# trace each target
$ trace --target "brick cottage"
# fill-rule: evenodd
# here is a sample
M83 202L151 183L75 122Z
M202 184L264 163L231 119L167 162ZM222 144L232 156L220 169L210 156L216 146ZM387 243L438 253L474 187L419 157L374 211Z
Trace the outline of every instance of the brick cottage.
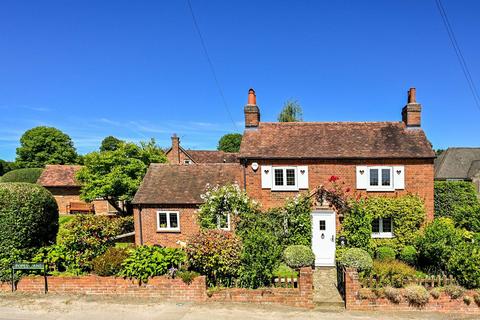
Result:
M207 185L235 183L244 188L249 196L259 202L266 209L282 205L286 199L328 183L328 179L333 175L339 176L352 190L361 195L393 197L410 193L419 195L425 202L427 220L433 220L433 209L434 153L431 145L421 127L421 105L416 102L415 88L408 91L408 103L402 110L402 121L392 122L303 122L275 123L261 122L259 109L254 90L250 88L247 104L244 109L245 119L245 129L239 153L229 158L224 154L207 163L196 159L193 150L186 151L180 147L178 137L172 137L172 147L167 153L170 164L152 164L149 169L134 199L134 213L137 244L157 244L165 246L178 246L198 231L196 212L202 201L200 197ZM336 213L327 207L312 208L312 248L316 256L316 266L334 266L336 232L340 221ZM389 238L394 236L391 219L376 219L372 224L373 237ZM229 230L229 220L218 227Z

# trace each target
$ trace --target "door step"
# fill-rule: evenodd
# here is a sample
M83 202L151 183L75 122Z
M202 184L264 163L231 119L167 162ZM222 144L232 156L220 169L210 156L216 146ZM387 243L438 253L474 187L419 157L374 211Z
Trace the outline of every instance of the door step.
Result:
M340 312L345 311L345 306L343 301L337 302L339 301L335 302L315 302L315 310L323 311L327 311L331 312L331 311L335 312L336 311Z

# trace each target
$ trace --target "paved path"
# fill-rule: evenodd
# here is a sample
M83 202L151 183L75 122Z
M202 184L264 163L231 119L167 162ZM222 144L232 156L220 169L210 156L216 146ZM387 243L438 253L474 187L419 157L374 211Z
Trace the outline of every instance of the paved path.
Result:
M100 320L107 319L112 320L137 319L141 320L146 319L151 320L155 319L170 320L198 320L202 319L213 320L240 320L251 319L266 320L289 319L331 319L335 320L346 319L366 320L371 319L395 319L399 320L410 319L475 319L475 317L418 312L406 313L354 312L325 312L317 310L305 310L272 305L266 306L247 304L218 304L214 303L196 304L188 303L184 304L164 303L154 300L147 301L134 298L79 296L0 294L0 320L44 320Z
M344 302L337 288L337 271L335 267L331 268L315 268L313 275L313 281L314 291L313 300L316 305L320 307L335 310L339 310L344 308Z

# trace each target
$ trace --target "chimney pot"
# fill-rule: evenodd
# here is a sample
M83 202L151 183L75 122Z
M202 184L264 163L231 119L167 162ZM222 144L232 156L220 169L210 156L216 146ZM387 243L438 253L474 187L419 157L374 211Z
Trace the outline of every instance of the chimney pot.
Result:
M416 88L410 88L408 92L408 103L416 103Z
M245 127L248 128L253 128L253 129L258 127L260 120L260 112L258 107L256 103L256 96L255 92L253 88L250 88L248 94L248 99L247 103L244 108L245 122Z
M253 88L250 88L248 94L248 100L247 104L250 105L256 105L256 96L255 92Z

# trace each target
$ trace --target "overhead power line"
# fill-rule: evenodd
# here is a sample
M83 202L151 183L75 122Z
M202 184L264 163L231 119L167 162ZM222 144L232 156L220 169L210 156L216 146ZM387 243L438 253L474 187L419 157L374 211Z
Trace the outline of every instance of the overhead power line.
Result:
M459 62L463 73L467 81L470 90L473 96L475 103L480 111L480 97L466 62L456 38L452 27L450 23L444 6L443 5L441 0L436 0L436 4L448 34L449 38Z
M195 15L190 0L186 0L190 11L194 26L199 37L203 51L205 55L216 85L221 98L228 115L235 129L238 130L237 126L233 118L231 113L226 99L215 70L214 66L207 49L206 43L200 29Z

